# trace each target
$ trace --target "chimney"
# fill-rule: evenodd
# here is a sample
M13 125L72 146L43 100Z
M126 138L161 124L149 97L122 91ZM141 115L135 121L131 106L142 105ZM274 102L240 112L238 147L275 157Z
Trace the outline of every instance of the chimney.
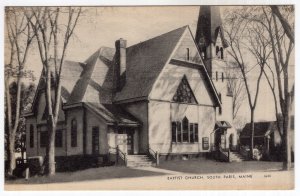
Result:
M116 91L120 91L124 85L126 80L126 40L125 40L121 38L115 42L115 46L116 50L115 55L114 74L114 90Z

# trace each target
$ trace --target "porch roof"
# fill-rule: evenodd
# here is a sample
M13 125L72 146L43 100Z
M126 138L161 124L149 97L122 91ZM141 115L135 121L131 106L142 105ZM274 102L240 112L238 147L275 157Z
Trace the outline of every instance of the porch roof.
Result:
M103 118L106 122L108 124L116 125L121 126L140 126L140 124L138 120L122 108L121 106L112 104L102 104L89 102L85 102L84 105L89 109L93 111L98 115Z
M226 121L216 121L216 126L218 126L220 128L231 128L232 127L230 123Z

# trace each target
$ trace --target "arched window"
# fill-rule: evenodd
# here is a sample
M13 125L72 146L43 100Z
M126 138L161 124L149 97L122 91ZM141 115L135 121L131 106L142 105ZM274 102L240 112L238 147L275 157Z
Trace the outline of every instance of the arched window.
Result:
M77 123L76 119L72 119L71 124L71 147L77 147Z
M187 142L191 143L198 142L199 142L198 133L198 123L192 123L186 118L188 117L185 117L181 120L183 121L176 121L178 122L173 121L171 125L172 138L172 142L176 143Z
M34 129L33 125L30 125L30 129L29 138L30 136L29 140L30 144L29 144L31 149L32 148L34 147Z
M221 55L221 59L225 58L224 57L223 52L223 48L221 46L220 51Z
M189 119L188 121L187 117L184 117L184 118L182 122L182 128L183 142L188 142L189 140L189 133L188 135L189 131Z
M216 46L216 56L218 57L219 50L219 46Z

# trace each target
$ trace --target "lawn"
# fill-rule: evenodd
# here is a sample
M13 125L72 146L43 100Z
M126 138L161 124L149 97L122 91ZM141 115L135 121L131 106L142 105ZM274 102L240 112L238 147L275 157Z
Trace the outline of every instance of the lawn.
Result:
M37 176L29 178L29 180L22 179L12 180L6 180L7 185L8 184L33 184L52 183L71 182L97 180L107 179L124 178L129 178L140 177L151 176L166 175L163 173L135 169L131 168L110 166L112 167L105 167L93 168L72 172L57 172L55 176L51 177L43 176Z
M89 181L96 180L119 179L142 177L153 176L174 175L175 172L178 172L188 174L200 174L223 173L244 172L248 172L277 171L281 170L282 166L281 162L250 161L238 162L226 163L228 162L219 162L212 160L200 159L195 160L176 160L161 162L158 168L141 168L115 167L116 166L106 167L92 168L78 171L70 172L58 172L54 177L40 176L32 177L28 180L23 179L11 180L6 180L6 184L36 184L57 183L72 182Z
M186 161L178 160L161 162L158 168L165 169L180 172L186 173L197 174L220 173L245 172L266 171L275 170L279 171L282 167L282 162L278 162L256 161L233 162L230 163L226 162L219 162L212 160L204 160L198 159L200 160L190 160Z

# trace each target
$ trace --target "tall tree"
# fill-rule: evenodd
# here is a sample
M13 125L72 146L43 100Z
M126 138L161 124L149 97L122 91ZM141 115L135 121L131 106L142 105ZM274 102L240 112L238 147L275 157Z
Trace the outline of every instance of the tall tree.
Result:
M72 36L80 15L81 13L81 8L77 8L69 7L65 8L51 7L33 7L26 10L26 15L36 36L39 52L43 67L43 75L46 85L46 91L45 95L48 114L47 122L48 130L48 144L46 150L46 173L50 176L55 174L55 135L57 123L59 116L59 112L61 105L61 72L68 47L70 39Z
M5 70L5 100L6 114L8 134L8 155L9 165L8 174L12 175L15 168L15 143L16 133L19 126L20 119L21 105L21 89L22 79L25 77L29 77L31 72L26 70L25 71L25 66L29 50L31 46L34 35L26 17L21 9L13 7L7 7L5 10L6 34L7 32L8 43L6 46L9 51L6 55ZM16 88L15 103L16 104L12 103L12 98L10 92L10 85L14 80L16 83Z
M254 137L254 125L255 111L257 104L258 96L260 88L261 79L263 75L264 66L263 62L256 62L254 65L250 66L250 62L247 62L247 60L249 53L253 53L253 48L260 47L260 41L257 37L253 38L255 35L254 31L258 30L259 28L249 21L244 19L245 18L240 17L241 13L245 12L245 8L239 9L228 12L225 19L225 33L227 37L230 48L228 52L230 56L236 63L238 65L245 88L247 96L250 113L251 134L250 139L250 150L251 156L253 159ZM266 45L262 45L261 50L265 50ZM261 65L257 70L257 64L262 63ZM250 74L253 79L249 78ZM254 74L255 71L258 74ZM258 61L263 61L262 59ZM253 78L255 77L255 81Z
M293 97L292 87L294 86L294 78L290 76L291 60L291 56L293 52L294 44L294 6L259 6L254 9L255 13L254 15L252 11L244 12L241 16L246 19L259 24L267 33L267 34L256 33L262 40L265 36L269 40L270 50L273 58L268 58L268 61L264 63L267 65L270 74L263 73L267 79L268 83L273 95L276 113L282 112L282 118L278 118L277 114L277 126L282 139L283 153L284 154L283 169L288 170L291 168L291 155L290 126L290 111L293 106L291 106L291 101ZM279 100L280 109L277 105ZM257 51L257 53L261 53L261 51Z

